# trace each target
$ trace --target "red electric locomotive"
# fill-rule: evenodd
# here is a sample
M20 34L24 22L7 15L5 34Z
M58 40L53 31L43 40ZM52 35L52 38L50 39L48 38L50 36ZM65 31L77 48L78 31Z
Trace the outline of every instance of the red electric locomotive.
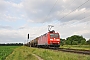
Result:
M60 45L60 36L58 32L57 34L54 30L50 31L50 29L54 26L49 25L49 29L48 27L49 32L36 38L31 41L29 42L31 43L29 43L31 47L45 47L43 48L48 47L59 47Z
M54 29L53 31L49 31L49 32L39 37L38 38L38 42L37 46L40 47L59 47L60 45L60 38L59 33L55 33Z

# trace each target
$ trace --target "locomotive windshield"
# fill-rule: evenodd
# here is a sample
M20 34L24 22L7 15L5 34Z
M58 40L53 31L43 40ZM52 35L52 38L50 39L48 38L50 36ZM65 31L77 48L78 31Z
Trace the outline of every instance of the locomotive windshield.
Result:
M59 38L59 34L50 34L50 38Z

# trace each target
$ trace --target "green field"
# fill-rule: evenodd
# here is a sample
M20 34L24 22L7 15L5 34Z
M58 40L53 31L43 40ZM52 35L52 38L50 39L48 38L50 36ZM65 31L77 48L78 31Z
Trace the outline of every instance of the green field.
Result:
M10 53L11 54L14 49L18 47L16 46L0 46L0 60L4 60L6 56L7 57Z
M76 49L86 50L90 50L90 45L62 45L64 46L60 46L60 48L65 48Z
M13 53L8 56L5 60L39 60L34 56L33 56L31 51L29 50L32 50L28 47L22 47L24 46L17 48L13 51Z
M84 55L80 54L70 53L66 52L58 51L51 50L38 48L34 48L22 46L23 47L16 48L13 52L13 53L9 55L6 59L7 60L39 60L32 54L34 54L40 57L44 60L90 60L90 55Z

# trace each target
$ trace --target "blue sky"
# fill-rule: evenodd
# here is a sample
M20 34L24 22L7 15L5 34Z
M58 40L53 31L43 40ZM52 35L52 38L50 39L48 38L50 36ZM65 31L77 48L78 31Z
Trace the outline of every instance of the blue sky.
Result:
M77 0L0 0L0 43L7 43L16 42L20 42L24 43L27 39L27 34L30 33L30 38L31 38L30 40L34 39L34 38L39 36L47 32L48 32L48 25L53 25L54 27L53 29L57 32L61 33L60 34L61 39L62 38L66 38L72 35L81 35L88 40L89 38L90 40L90 1L87 0L87 3L86 0L79 1Z

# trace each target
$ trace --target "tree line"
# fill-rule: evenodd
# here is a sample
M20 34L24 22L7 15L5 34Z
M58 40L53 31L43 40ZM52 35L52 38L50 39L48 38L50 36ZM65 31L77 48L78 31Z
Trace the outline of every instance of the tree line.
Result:
M4 44L5 43L1 44L0 45L1 46L22 46L24 44L22 43L10 43Z
M74 35L70 37L65 38L67 39L62 39L61 37L60 41L61 39L61 43L62 47L64 45L90 45L90 39L86 41L86 39L82 36L76 35Z

